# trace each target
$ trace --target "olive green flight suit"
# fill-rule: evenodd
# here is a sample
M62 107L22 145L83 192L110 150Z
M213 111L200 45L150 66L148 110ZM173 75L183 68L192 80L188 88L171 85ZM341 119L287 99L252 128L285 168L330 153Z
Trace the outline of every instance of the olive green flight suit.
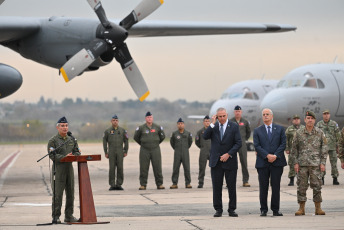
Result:
M103 145L104 153L109 155L109 185L112 187L117 187L123 184L124 177L123 172L123 164L124 154L128 154L128 135L126 130L120 127L115 128L112 126L105 130L103 138ZM117 179L116 176L116 167L117 169Z
M247 147L245 142L244 141L241 147L238 152L239 154L242 171L242 179L244 184L249 182L249 177L248 167L247 160ZM234 122L237 124L238 124L241 136L241 139L247 141L249 138L251 134L250 125L248 121L246 119L242 118L241 118L239 122L236 121L235 117L234 117L229 120L233 122Z
M158 124L153 123L151 127L148 127L146 123L137 128L134 135L134 139L140 146L139 163L140 161L140 178L139 176L141 186L147 186L148 173L151 160L153 169L156 185L159 186L163 184L162 166L160 146L159 145L165 138L165 134L162 127L157 125Z
M55 149L63 143L66 142L62 147L56 150L56 154L49 154L50 159L54 161L52 169L53 171L56 166L55 183L55 198L53 194L52 203L52 217L59 218L61 214L61 210L64 190L66 194L65 217L68 218L72 217L74 210L74 174L72 162L60 162L60 160L70 153L73 153L73 155L80 155L79 148L77 142L73 140L70 136L62 137L59 133L49 140L47 148L49 153L50 148L52 147ZM53 192L54 194L54 187L53 172L51 173L52 177L51 184ZM55 208L54 205L54 198L55 200Z
M211 145L211 140L206 140L203 138L203 134L206 129L204 126L203 128L198 131L195 138L195 142L196 146L200 148L199 163L199 170L198 183L199 185L203 185L204 183L204 179L207 161L208 160L209 160Z
M184 129L184 133L180 133L178 129L177 131L173 132L171 137L170 142L171 145L174 150L174 159L173 166L172 181L174 185L177 185L179 176L180 165L183 164L184 173L185 181L185 185L189 185L191 183L190 164L189 149L191 146L193 141L192 138L192 134Z

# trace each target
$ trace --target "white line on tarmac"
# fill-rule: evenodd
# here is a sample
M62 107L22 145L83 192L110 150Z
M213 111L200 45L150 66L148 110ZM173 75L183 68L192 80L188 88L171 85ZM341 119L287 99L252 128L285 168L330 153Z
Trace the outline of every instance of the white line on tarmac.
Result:
M19 150L11 154L3 160L0 164L0 191L4 182L8 171L12 166L18 157L22 152L23 151Z

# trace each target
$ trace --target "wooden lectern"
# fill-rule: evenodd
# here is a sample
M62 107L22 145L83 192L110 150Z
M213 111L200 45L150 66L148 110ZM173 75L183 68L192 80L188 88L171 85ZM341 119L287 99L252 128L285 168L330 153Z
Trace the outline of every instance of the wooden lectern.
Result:
M78 162L78 173L79 189L80 211L80 218L79 222L68 223L70 224L104 224L110 222L97 222L97 220L94 203L91 185L89 173L87 163L87 161L97 161L101 160L101 155L81 155L77 156L71 155L73 156L67 156L62 159L61 158L61 162L74 162L74 161Z

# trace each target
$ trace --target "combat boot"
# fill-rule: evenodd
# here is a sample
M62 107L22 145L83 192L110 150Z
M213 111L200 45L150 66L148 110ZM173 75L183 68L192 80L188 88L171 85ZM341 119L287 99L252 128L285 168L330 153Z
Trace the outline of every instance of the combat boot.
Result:
M300 206L298 211L296 213L295 211L295 216L305 215L305 201L301 201L300 203L299 201L299 206Z
M325 213L321 208L321 203L319 202L314 202L315 206L315 215L325 215Z
M185 188L191 189L192 188L191 184L187 184L186 186L185 184Z
M178 185L176 184L174 184L170 186L170 189L178 189Z
M289 186L294 186L294 177L290 177L290 181L288 185Z
M166 188L162 185L158 185L160 186L157 186L157 189L161 190L159 189L164 189Z
M333 180L333 185L339 185L339 183L336 177L334 177Z
M146 186L142 185L139 187L139 190L146 190Z

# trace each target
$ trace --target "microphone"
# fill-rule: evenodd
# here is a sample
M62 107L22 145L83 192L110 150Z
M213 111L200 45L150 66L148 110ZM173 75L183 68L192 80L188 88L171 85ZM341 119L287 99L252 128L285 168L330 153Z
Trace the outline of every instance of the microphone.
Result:
M56 150L52 147L49 148L49 153L51 153L55 151Z
M68 131L67 134L69 136L72 138L73 138L74 141L78 140L72 135L72 132Z

